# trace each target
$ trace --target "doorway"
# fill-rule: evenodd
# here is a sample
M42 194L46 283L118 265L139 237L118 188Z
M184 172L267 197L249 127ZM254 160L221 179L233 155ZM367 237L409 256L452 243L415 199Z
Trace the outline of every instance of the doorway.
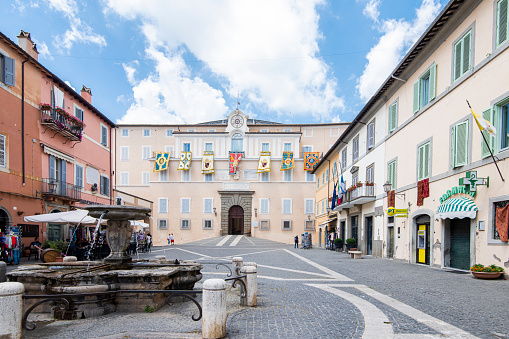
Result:
M351 219L351 238L355 239L355 242L356 246L359 246L358 237L358 216L352 216Z
M10 225L10 219L8 214L4 210L0 208L0 230L1 232L5 232L6 228Z
M344 243L346 239L345 229L346 221L344 220L342 221L340 221L340 227L339 236L343 241Z
M373 241L373 218L374 217L370 216L365 218L366 228L366 254L368 255L372 255Z
M393 258L394 256L394 252L395 248L394 243L394 228L393 226L389 226L388 229L388 245L387 254L388 258Z
M430 217L427 215L419 215L415 220L415 249L415 262L417 263L429 265L430 263Z
M465 270L469 270L471 266L470 257L471 218L466 218L464 219L454 219L450 220L449 226L450 254L449 267Z
M242 207L238 205L235 205L230 208L229 212L228 223L228 235L240 235L244 234L244 211Z

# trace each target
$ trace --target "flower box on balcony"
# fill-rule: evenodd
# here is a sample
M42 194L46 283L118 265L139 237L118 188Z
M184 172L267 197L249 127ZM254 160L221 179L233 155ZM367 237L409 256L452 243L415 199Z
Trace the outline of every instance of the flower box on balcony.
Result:
M374 183L372 182L365 182L365 186L374 186Z
M357 182L356 185L356 187L362 187L363 184L361 182Z

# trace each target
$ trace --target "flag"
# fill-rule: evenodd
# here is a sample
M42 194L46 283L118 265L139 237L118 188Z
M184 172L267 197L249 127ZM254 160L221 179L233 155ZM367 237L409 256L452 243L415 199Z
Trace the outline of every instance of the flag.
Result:
M157 172L167 170L169 161L170 153L166 152L157 152L156 154L156 158L154 166L153 172Z
M179 166L178 165L178 170L187 170L187 172L190 168L190 164L192 159L192 153L190 152L181 152Z
M336 206L337 201L338 201L337 197L336 188L336 183L334 183L333 195L332 197L331 210L335 210L334 209Z
M230 162L229 165L229 174L232 175L237 174L237 171L240 161L244 154L244 152L231 152L230 150L229 155Z
M495 136L496 136L496 130L494 126L488 121L474 112L469 103L467 99L467 101L468 105L481 132L484 130L485 131L489 134Z
M259 163L258 164L257 173L270 172L271 168L270 167L270 152L266 151L264 151L260 153Z
M205 151L202 158L202 174L210 174L215 172L214 167L214 153L211 151Z
M281 171L285 171L294 168L293 153L294 152L288 151L284 151L283 154L281 166Z
M304 152L304 170L307 171L313 171L318 163L319 161L319 157L320 153L318 152Z
M346 193L346 185L343 178L343 175L341 175L341 181L338 188L338 204L341 204L343 201L344 194Z

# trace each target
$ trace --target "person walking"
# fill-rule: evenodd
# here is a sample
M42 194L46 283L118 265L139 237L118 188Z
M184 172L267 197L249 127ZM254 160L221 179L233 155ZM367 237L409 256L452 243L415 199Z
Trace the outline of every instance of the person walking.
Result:
M172 233L171 232L170 237L171 245L174 245L174 237Z
M171 240L172 236L170 233L167 238L168 244L169 245L171 245Z
M298 248L299 244L299 239L297 234L294 238L294 248Z

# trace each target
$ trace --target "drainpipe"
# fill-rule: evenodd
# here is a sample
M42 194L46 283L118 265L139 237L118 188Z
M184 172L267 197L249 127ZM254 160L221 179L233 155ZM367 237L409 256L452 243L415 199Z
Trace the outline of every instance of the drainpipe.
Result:
M22 160L22 186L25 186L26 180L25 158L25 135L24 114L25 92L24 67L26 62L30 60L28 58L22 62L22 80L21 111L21 132Z
M112 187L113 183L112 170L111 166L112 164L112 137L111 139L112 133L112 129L110 125L109 134L109 138L110 142L109 149L109 167L110 179L110 183L109 188L110 192L109 197L110 195L110 205L114 204L113 203L112 198L112 191L113 193Z

